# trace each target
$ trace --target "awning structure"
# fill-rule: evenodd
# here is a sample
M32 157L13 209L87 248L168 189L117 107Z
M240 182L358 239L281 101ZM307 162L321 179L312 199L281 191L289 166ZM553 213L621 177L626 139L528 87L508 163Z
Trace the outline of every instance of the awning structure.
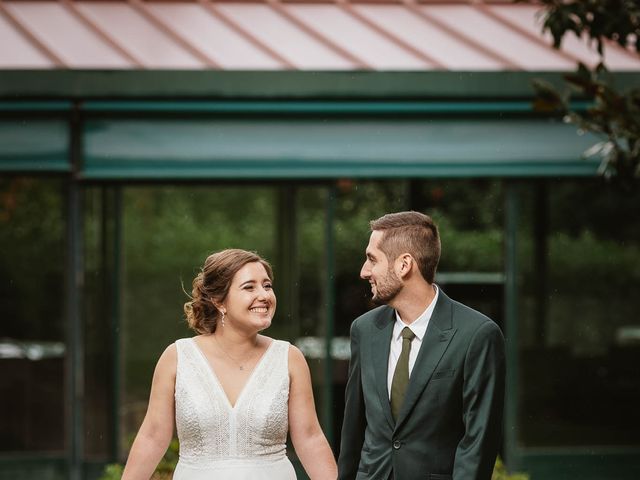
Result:
M234 120L139 120L93 120L86 124L82 176L89 179L154 179L171 178L194 179L216 178L271 179L295 178L300 179L347 178L462 177L593 176L599 163L582 159L579 154L595 141L593 137L576 135L573 127L550 121L523 119L477 121L454 119L416 120L378 119L307 119L260 121Z
M536 16L539 7L502 1L364 0L251 0L245 1L183 0L40 0L0 0L0 69L97 69L244 70L503 71L573 71L577 60L592 65L599 60L593 49L573 36L567 36L561 51L553 50L549 36L542 36ZM614 44L606 48L606 62L613 71L640 71L640 57Z
M576 62L595 64L600 58L586 43L568 35L561 51L551 48L551 39L542 35L535 16L540 7L508 1L351 0L0 0L0 172L68 173L80 181L270 179L594 176L598 168L598 159L584 160L581 154L598 139L577 133L574 127L532 113L530 79L542 76L561 78L563 72L575 70ZM618 79L635 84L640 57L612 43L606 47L606 61Z
M61 119L32 119L19 121L0 119L0 171L63 172L72 171L69 159L69 142L68 121Z
M290 116L278 114L238 116L221 114L171 117L167 115L132 118L100 114L105 108L101 102L89 102L83 110L87 116L77 132L82 146L77 166L71 164L71 137L70 124L62 104L47 118L0 119L0 172L71 173L79 180L216 180L237 179L250 180L358 178L548 177L565 176L594 176L598 167L598 159L583 159L581 153L597 141L592 135L577 135L574 127L549 119L529 118L525 116L470 118L443 115L397 116L384 113L371 117L347 114Z

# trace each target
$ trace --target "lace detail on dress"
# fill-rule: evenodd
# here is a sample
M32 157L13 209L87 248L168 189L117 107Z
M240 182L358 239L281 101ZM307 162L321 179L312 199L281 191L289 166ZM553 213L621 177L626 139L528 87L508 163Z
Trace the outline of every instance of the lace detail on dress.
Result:
M238 459L253 459L257 461L284 457L286 449L286 440L288 429L288 409L289 387L288 360L289 342L273 340L252 373L239 396L234 407L231 406L213 370L193 339L181 339L176 342L178 359L175 390L176 412L176 423L180 445L180 461L202 468L221 460Z

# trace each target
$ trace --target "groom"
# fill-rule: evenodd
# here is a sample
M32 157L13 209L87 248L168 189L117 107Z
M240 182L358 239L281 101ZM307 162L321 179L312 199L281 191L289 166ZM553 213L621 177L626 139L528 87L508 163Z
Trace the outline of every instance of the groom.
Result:
M440 241L437 227L429 216L410 211L389 214L371 222L371 234L360 276L371 284L373 300L381 306L356 319L351 326L351 357L345 399L345 411L338 465L340 480L366 479L393 480L489 480L491 476L500 441L502 422L505 375L504 340L499 327L489 318L451 299L433 283L440 255Z

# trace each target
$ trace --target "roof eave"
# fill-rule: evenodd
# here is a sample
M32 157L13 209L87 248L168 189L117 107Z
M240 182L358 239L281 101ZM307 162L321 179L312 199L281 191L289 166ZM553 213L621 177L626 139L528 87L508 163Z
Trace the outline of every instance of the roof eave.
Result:
M527 99L532 97L531 80L541 78L560 86L564 72L484 71L467 72L457 71L385 72L357 71L297 71L129 70L3 70L0 75L0 98L4 100L49 99L234 99L290 100L305 99L394 100L432 99L463 100ZM613 75L617 85L623 89L637 84L637 72L618 72Z

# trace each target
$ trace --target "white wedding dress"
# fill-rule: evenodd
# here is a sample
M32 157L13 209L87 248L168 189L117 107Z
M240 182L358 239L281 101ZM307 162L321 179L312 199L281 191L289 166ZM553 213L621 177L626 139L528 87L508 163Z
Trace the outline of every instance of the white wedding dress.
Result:
M193 338L176 340L177 354L177 368L175 394L176 422L180 448L180 457L172 480L295 480L296 476L292 465L286 455L286 441L288 429L288 408L289 386L288 357L289 342L273 340L252 372L234 406L230 402L208 361Z

